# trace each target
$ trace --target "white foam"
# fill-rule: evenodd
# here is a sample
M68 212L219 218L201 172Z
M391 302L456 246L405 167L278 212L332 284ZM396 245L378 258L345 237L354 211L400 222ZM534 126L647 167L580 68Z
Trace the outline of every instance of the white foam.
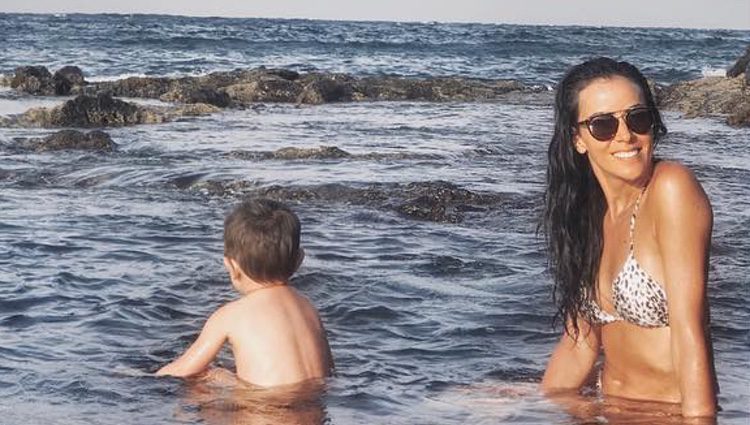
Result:
M722 68L713 68L708 66L704 66L701 71L703 77L725 77L726 75L726 69Z
M96 83L101 82L110 82L133 77L142 78L158 78L165 77L169 78L192 77L198 77L207 75L214 72L226 72L230 70L226 69L216 69L218 70L206 71L199 71L187 73L175 72L165 74L153 75L155 74L149 75L142 73L125 73L117 75L107 76L93 76L85 78L87 82L92 82Z
M4 116L21 114L32 108L44 107L49 108L60 105L65 101L69 99L69 97L39 97L25 96L27 97L13 98L4 98L0 97L0 116Z
M87 77L85 78L87 82L105 82L114 81L127 78L133 77L137 77L141 78L143 77L147 77L147 75L140 73L126 73L121 75L109 76L99 76Z

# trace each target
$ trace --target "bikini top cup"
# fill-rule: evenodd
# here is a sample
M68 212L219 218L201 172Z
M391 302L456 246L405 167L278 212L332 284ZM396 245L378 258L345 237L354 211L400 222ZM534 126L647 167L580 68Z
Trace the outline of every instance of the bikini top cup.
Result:
M638 196L630 221L629 238L629 252L623 267L613 280L612 288L614 315L604 311L591 297L583 304L582 314L593 324L603 325L622 320L629 322L642 327L653 328L669 326L666 294L664 290L639 264L634 255L634 244L633 240L637 211L645 189Z

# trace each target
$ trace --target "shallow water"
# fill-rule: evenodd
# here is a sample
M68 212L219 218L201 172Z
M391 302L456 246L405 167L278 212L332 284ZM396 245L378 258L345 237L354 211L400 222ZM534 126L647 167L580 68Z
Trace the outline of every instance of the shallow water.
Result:
M11 424L168 423L242 423L258 412L238 409L233 395L176 379L157 379L148 375L189 345L210 312L234 296L222 266L222 218L238 197L213 195L200 187L207 180L247 181L257 186L304 186L338 183L354 188L374 184L446 180L468 190L501 194L506 201L495 207L468 212L459 224L422 222L387 209L342 201L289 202L302 219L307 258L293 283L320 308L338 368L322 395L321 417L327 423L601 423L680 423L672 417L643 404L612 417L610 406L589 398L586 419L575 419L561 407L534 392L559 332L551 328L552 304L541 239L534 235L551 119L550 106L537 103L516 104L486 103L367 103L312 106L269 105L253 110L229 110L212 116L159 125L108 129L119 149L107 154L72 152L37 153L18 149L14 137L42 137L53 130L0 128L0 350L2 422ZM670 112L665 116L670 133L659 148L659 155L687 163L700 178L713 204L715 220L709 292L717 370L721 387L721 424L745 424L750 420L748 374L750 307L743 301L748 298L750 202L750 131L726 127L720 119L684 119ZM250 160L231 155L234 151L269 152L286 146L313 147L332 144L353 154L398 154L377 159L353 158L322 160ZM5 114L61 99L21 97L0 91L0 108ZM54 51L50 57L15 57L20 62L63 63ZM225 350L218 364L231 368L231 356ZM18 51L5 46L6 58ZM530 73L529 80L548 78ZM210 19L198 24L212 28Z

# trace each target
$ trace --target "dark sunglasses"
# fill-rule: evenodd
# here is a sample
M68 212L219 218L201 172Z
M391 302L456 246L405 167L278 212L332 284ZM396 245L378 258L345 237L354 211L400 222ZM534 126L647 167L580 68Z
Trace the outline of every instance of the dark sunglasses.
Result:
M627 110L601 114L593 116L576 124L580 125L586 125L591 135L596 139L600 141L611 141L617 133L620 121L616 114L624 112L625 123L632 132L643 135L649 133L654 125L654 115L648 107L638 106Z

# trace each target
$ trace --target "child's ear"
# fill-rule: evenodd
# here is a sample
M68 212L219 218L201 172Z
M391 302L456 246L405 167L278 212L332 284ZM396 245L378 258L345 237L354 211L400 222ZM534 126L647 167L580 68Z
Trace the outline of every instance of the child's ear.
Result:
M234 259L230 258L231 257L224 256L223 259L225 267L230 275L231 279L239 279L240 276L239 271L240 270L238 265L237 264Z
M305 257L305 251L301 246L298 251L297 262L295 268L295 272L298 270L302 263Z

